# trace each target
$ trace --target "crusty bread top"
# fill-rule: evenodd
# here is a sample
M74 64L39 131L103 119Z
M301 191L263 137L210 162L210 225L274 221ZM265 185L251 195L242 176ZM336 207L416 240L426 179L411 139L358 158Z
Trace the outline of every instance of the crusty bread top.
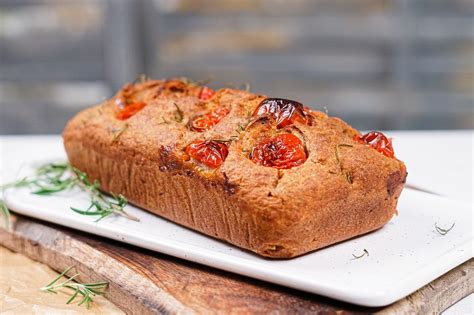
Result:
M125 153L135 157L138 164L141 158L154 161L161 171L199 177L213 185L221 185L229 195L239 199L256 212L265 211L265 215L272 222L272 217L279 218L277 224L287 225L296 220L304 220L306 216L330 203L344 199L353 194L375 194L389 197L403 185L406 175L405 165L395 158L387 157L371 147L355 140L359 132L338 118L330 117L320 111L310 111L311 125L299 121L278 130L272 120L255 120L254 110L267 97L241 90L225 88L219 90L208 100L199 99L202 87L183 79L168 80L150 80L134 84L127 84L112 98L95 107L86 109L69 122L64 134L65 140L81 141L93 149L106 155L120 157ZM249 157L252 147L265 138L284 133L294 134L303 142L307 155L306 161L298 166L287 169L277 169L256 164ZM228 156L218 168L210 168L188 156L185 152L186 147L195 140L223 140L228 148ZM190 127L190 121L197 116L205 114L219 107L226 107L230 112L211 129L204 132L193 131ZM147 105L127 120L117 120L117 114L129 103L143 102Z

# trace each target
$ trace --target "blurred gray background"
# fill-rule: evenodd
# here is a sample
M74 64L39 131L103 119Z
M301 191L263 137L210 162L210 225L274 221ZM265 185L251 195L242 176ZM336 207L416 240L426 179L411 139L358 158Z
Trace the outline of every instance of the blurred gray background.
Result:
M110 96L125 82L132 81L141 73L157 78L172 76L188 76L196 80L212 78L211 86L249 83L252 91L301 101L317 110L326 107L331 115L339 116L361 129L447 129L474 128L474 1L468 0L251 0L31 0L0 0L0 134L59 133L69 117L82 108L93 105Z

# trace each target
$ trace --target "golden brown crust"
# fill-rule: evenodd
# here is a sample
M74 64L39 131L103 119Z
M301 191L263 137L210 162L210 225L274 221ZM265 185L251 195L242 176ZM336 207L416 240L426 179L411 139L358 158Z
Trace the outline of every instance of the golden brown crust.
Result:
M103 190L126 196L132 203L175 222L267 257L290 258L380 228L396 213L396 205L406 177L406 170L402 161L387 157L375 150L354 140L358 132L338 118L332 118L320 112L312 112L312 125L296 122L291 126L279 130L264 123L248 124L253 121L252 112L265 97L240 90L221 89L207 102L198 98L201 87L183 80L149 81L126 86L114 97L96 107L84 110L70 121L64 130L64 144L71 164L88 173L91 178L100 180ZM293 133L304 142L308 157L301 166L280 170L255 164L249 158L248 150L258 139L279 133ZM229 153L221 167L211 169L186 156L183 149L193 141L210 139L233 140L228 143ZM195 132L189 129L189 120L218 107L225 107L231 111L216 125L206 132ZM123 121L116 119L116 114L129 101L144 101L147 106L130 118Z

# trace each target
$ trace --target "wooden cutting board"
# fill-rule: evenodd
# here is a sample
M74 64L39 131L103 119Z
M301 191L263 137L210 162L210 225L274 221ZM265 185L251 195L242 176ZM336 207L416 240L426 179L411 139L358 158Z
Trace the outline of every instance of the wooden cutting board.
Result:
M182 313L266 313L296 314L307 313L347 314L356 313L438 313L474 291L474 263L473 259L456 268L404 299L384 308L366 308L348 304L322 297L222 271L169 256L68 229L22 216L12 214L10 231L0 228L0 245L48 265L59 272L73 265L81 272L80 281L93 281L104 280L110 283L106 296L111 301L128 314Z

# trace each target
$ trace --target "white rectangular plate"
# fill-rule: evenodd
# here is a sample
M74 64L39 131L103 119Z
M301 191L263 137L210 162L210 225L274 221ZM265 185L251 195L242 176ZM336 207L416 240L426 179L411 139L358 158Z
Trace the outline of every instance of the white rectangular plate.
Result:
M110 217L98 222L93 218L81 215L69 210L70 206L87 209L89 199L87 194L79 190L73 190L52 196L40 196L31 194L28 189L12 189L5 192L5 200L8 206L16 212L22 214L134 245L243 275L365 306L384 306L404 297L472 257L472 203L461 202L414 191L404 190L398 206L399 215L380 230L291 260L268 260L172 223L132 206L127 206L127 211L141 219L139 223L120 217ZM454 224L453 229L444 236L435 230L435 224L446 229ZM365 249L370 253L356 260L352 255L361 255Z

